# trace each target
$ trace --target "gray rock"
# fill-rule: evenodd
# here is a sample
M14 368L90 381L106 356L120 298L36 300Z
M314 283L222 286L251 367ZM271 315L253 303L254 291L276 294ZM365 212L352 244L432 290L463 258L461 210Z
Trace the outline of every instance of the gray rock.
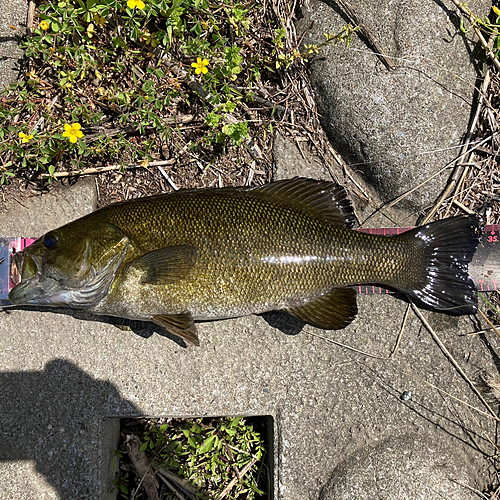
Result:
M359 449L336 468L329 483L324 487L320 495L320 500L425 500L432 498L445 498L449 500L470 500L472 491L466 487L474 484L473 468L467 455L461 447L456 447L452 440L434 439L432 434L426 437L410 434L388 439L374 446Z
M12 1L2 3L2 9L0 9L0 37L2 41L0 44L0 90L3 90L7 85L15 83L19 70L19 61L22 56L22 50L20 49L19 42L21 38L25 33L27 10L27 2L24 0L10 0ZM17 29L14 31L10 26L12 25Z
M356 9L363 21L380 41L387 54L393 56L398 67L395 71L388 71L370 49L355 34L351 47L347 48L341 44L324 49L310 62L311 77L323 126L332 143L346 161L376 187L383 200L390 200L421 183L457 156L470 117L476 76L476 69L470 54L473 48L470 36L460 33L456 16L441 3L431 0L373 0L357 3ZM324 42L324 33L337 33L346 22L334 1L311 0L308 6L302 8L303 18L297 22L297 30L304 33L303 44ZM445 184L450 171L447 171L406 199L406 207L419 210L431 205ZM480 15L488 13L492 3L482 0L467 2L469 7Z

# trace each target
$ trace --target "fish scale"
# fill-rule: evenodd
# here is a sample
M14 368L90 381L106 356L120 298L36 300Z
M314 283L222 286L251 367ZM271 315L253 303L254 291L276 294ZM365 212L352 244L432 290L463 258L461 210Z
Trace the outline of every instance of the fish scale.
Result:
M162 196L133 200L106 207L48 233L13 258L21 278L8 295L12 304L78 307L92 312L136 320L151 320L192 343L199 344L194 320L220 319L277 310L284 310L314 326L327 329L342 329L353 320L357 311L355 291L347 286L359 283L379 283L400 290L416 302L431 308L456 314L475 313L477 306L476 290L467 271L481 234L478 218L471 216L449 218L390 238L352 230L354 214L344 189L330 182L297 178L254 188L229 188L180 191Z
M237 191L221 199L219 191L210 191L198 196L183 196L183 192L161 199L147 200L130 205L115 206L101 212L105 219L121 228L133 242L141 240L143 250L150 251L159 246L192 245L198 249L198 259L189 279L167 285L164 292L151 285L147 290L152 294L146 299L148 315L159 314L158 304L168 303L170 311L176 313L189 309L195 317L202 319L237 316L269 310L270 305L282 309L325 293L335 285L383 281L388 284L401 285L410 272L409 260L402 256L416 257L417 248L409 242L362 234L343 228L334 227L326 222L292 210L277 201L250 197ZM113 309L120 303L126 303L129 296L136 294L141 286L138 280L123 283L119 274L105 303L100 310ZM149 221L148 239L140 238L146 229L143 221ZM136 255L131 255L128 261L133 261Z

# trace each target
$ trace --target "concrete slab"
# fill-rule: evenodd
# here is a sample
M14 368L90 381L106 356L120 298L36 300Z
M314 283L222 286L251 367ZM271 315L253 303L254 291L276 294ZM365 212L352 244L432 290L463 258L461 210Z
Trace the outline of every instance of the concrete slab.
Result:
M22 56L22 51L19 45L20 39L26 34L27 2L24 0L10 0L2 2L0 12L0 89L4 88L8 85L15 83L19 73L19 60ZM13 25L16 29L11 29Z
M14 310L3 313L0 323L0 485L0 499L19 500L36 498L95 499L107 494L110 461L103 454L111 431L105 427L110 418L135 415L168 416L210 415L273 415L276 423L276 498L291 500L316 499L336 468L357 451L397 435L438 436L451 442L468 460L453 479L472 487L481 488L487 463L483 456L494 451L468 409L451 396L477 407L481 405L413 315L409 317L399 352L394 359L374 359L305 333L310 331L378 357L386 358L393 347L407 305L391 296L360 297L358 319L346 330L325 333L308 327L294 336L268 324L278 325L276 318L251 317L199 324L201 347L183 347L165 336L154 334L148 338L116 329L110 325L56 312ZM426 314L450 350L472 378L483 372L495 373L499 338L482 336L468 337L462 334L473 330L476 322L469 318L453 319L439 314ZM60 196L47 196L43 210L39 210L40 198L28 203L22 218L16 205L3 216L5 227L19 235L30 229L56 227L62 223ZM67 205L82 213L90 209L88 194L76 198L80 183L68 191ZM474 413L486 433L493 435L493 420ZM405 390L413 393L410 400L400 399ZM446 391L442 393L425 384L424 380ZM416 445L413 436L408 448Z

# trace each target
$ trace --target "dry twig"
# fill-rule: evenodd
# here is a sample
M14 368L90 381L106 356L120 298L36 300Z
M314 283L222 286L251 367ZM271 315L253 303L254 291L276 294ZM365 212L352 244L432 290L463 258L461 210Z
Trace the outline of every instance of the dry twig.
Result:
M487 55L498 70L500 71L500 62L492 50L489 44L484 37L478 25L479 18L468 8L466 4L457 0L451 0L455 5L465 16L471 24L471 25L479 39Z
M455 166L447 186L442 194L434 206L432 210L428 213L423 222L424 225L431 220L442 204L449 196L454 189L460 184L467 174L470 166L463 166L462 162L458 163L460 159L467 163L472 152L472 149L468 149L473 133L477 126L478 120L482 107L485 95L490 82L490 73L487 69L485 76L480 92L480 96L474 118L468 130L459 156L455 161ZM460 176L460 183L458 180Z
M123 165L114 165L103 167L90 168L88 169L72 171L57 172L52 175L48 174L43 174L42 177L45 178L60 178L73 177L87 175L112 171L117 171L122 169L127 170L137 168L153 167L157 166L158 167L166 165L173 165L176 161L174 158L169 160L155 161L149 162L143 165L139 164Z
M232 489L249 471L257 461L257 459L255 456L242 470L238 472L234 478L231 481L217 497L216 500L222 500L229 494Z
M153 472L146 456L145 452L140 450L141 444L140 439L135 435L128 435L125 441L125 445L127 453L136 472L136 476L141 478L141 483L143 486L149 500L159 500L158 492L159 484L154 473Z
M157 469L157 473L162 481L167 480L172 483L173 483L187 496L192 500L196 500L196 496L201 492L185 480L175 474L170 470L160 467ZM170 488L172 487L166 483Z
M378 356L359 350L355 348L334 340L328 338L312 332L311 331L303 330L303 332L310 335L321 339L325 341L339 346L365 356L370 357L376 359L386 360L390 358L390 356L388 357Z
M368 43L373 49L373 51L379 58L388 70L395 70L396 66L392 63L391 59L387 56L383 48L372 32L359 18L354 8L349 3L347 0L337 0L348 16L352 21L354 25L359 27L363 35L366 39Z
M453 365L465 381L466 381L473 391L483 404L491 415L496 419L498 419L497 415L492 409L482 395L471 381L440 339L434 330L424 317L419 308L412 303L412 307L415 313L419 318L422 322L442 351Z

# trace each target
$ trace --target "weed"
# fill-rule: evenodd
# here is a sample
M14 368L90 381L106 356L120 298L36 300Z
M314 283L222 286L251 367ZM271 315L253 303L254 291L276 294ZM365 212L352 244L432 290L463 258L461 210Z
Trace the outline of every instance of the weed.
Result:
M162 469L172 471L199 490L198 499L215 498L226 488L233 478L247 468L248 472L240 477L225 498L230 499L244 498L252 500L264 494L258 487L259 480L265 473L262 464L265 450L262 438L252 423L241 417L226 417L217 419L173 419L166 422L149 420L141 437L142 444L141 450L145 452L154 470ZM134 484L127 475L121 474L114 483L119 491L119 498L128 499ZM175 498L167 495L161 498Z
M162 144L169 144L174 151L179 150L179 137L190 144L190 151L199 150L209 156L214 147L241 145L251 135L243 104L261 86L264 74L276 79L276 69L289 67L300 54L287 55L283 45L284 27L267 27L257 36L251 27L264 8L259 2L245 3L238 0L127 0L42 0L38 4L36 26L22 43L25 52L23 76L18 84L9 88L0 100L0 183L4 184L13 176L22 173L29 178L35 178L44 172L53 175L62 164L78 169L112 163L138 163L158 158ZM265 133L269 126L261 124L252 134ZM71 124L80 125L78 130L66 128ZM343 40L349 36L347 32L338 36Z

